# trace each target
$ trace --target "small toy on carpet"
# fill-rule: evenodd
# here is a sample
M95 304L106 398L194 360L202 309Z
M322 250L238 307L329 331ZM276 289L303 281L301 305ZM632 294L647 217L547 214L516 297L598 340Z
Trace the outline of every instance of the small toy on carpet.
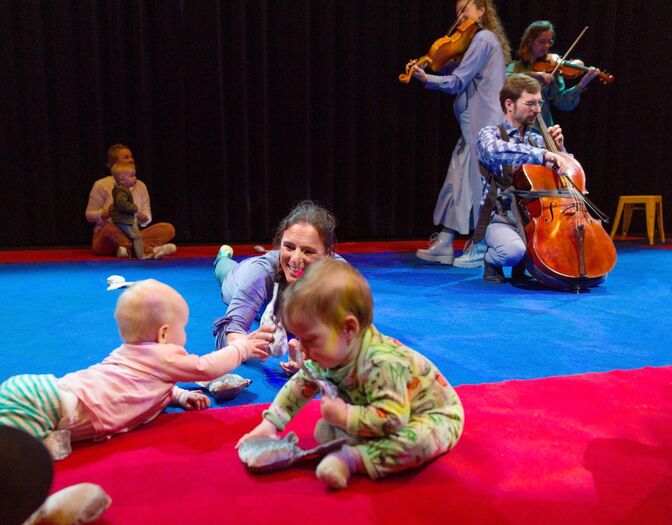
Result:
M222 401L227 401L233 399L250 385L253 381L236 374L226 374L211 381L207 381L195 382L200 386L208 390L211 395L216 399Z
M111 291L123 288L126 288L136 283L134 282L126 281L124 277L119 275L109 275L106 281L108 286L106 291Z
M347 438L341 438L330 441L308 450L301 449L298 445L298 438L294 432L290 432L283 438L253 437L242 443L238 449L239 457L251 472L271 472L287 468L295 463L310 457L320 457L339 448L346 443Z

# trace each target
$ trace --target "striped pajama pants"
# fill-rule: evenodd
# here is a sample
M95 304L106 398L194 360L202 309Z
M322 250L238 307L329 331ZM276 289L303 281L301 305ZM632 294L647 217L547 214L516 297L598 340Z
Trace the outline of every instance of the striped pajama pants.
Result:
M53 375L32 375L26 374L11 377L0 385L0 425L10 426L24 431L42 440L49 434L56 429L62 415L60 398L57 388L57 378Z

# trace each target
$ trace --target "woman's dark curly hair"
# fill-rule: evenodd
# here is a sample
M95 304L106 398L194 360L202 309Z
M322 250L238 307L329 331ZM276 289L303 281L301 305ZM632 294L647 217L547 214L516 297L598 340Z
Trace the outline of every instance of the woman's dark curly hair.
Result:
M298 203L280 223L276 228L273 243L274 249L279 249L284 232L289 228L297 224L307 224L311 225L316 229L317 233L325 248L325 256L332 256L334 252L336 220L333 214L325 208L318 204L310 200L305 200ZM279 292L276 300L274 304L274 312L278 317L281 313L283 292L287 285L284 272L279 264L275 276L275 280L279 285Z
M329 256L333 254L333 248L336 241L335 236L336 220L333 214L325 208L318 204L310 200L305 200L298 203L278 225L275 231L273 242L274 246L277 250L280 246L284 232L289 228L297 224L309 224L315 228L325 248L325 255Z

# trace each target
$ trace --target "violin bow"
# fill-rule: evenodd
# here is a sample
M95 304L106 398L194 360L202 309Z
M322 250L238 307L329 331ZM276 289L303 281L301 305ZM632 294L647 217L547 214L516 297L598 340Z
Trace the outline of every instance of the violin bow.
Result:
M573 49L589 28L589 26L585 26L584 28L574 41L566 52L562 57L557 63L551 74L554 77L557 71L561 66L570 53Z
M610 223L610 218L591 201L587 196L583 194L569 176L563 176L566 185L571 187L571 190L575 192L575 197L577 198L590 208L599 219L605 223ZM557 152L557 147L554 142L549 133L545 122L540 112L535 117L536 119L547 149L553 152Z

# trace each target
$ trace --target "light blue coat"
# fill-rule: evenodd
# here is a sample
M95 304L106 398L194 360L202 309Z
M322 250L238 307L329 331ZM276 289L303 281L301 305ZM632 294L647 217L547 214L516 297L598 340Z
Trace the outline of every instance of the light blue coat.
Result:
M457 95L454 104L455 116L460 124L462 136L454 150L443 187L439 196L434 214L434 223L466 235L474 227L479 215L482 185L476 150L476 136L483 127L499 123L504 115L499 100L499 94L505 80L505 66L502 48L495 34L488 30L483 29L475 35L460 64L447 75L428 75L426 88Z

